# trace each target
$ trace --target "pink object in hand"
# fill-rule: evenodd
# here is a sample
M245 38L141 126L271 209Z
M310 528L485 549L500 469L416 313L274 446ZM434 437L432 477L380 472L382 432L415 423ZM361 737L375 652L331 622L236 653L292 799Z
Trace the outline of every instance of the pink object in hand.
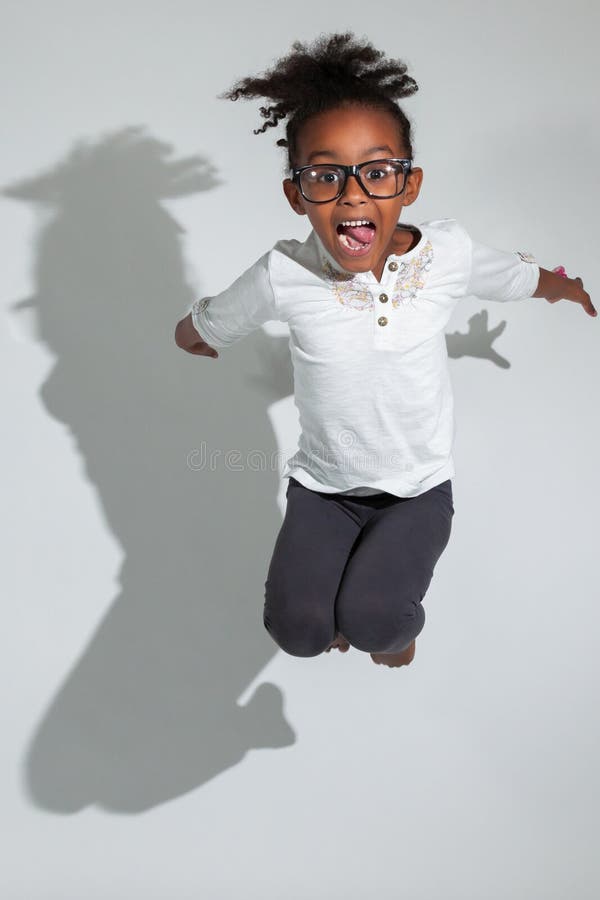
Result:
M563 265L556 267L552 271L562 277L567 278L566 270L565 269Z

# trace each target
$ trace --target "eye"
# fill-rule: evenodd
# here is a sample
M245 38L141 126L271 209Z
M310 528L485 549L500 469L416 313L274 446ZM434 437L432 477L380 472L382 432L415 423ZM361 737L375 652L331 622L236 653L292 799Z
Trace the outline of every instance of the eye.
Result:
M338 183L341 178L341 174L339 170L333 167L327 166L315 166L313 169L305 170L302 177L306 183L329 185Z
M379 167L374 167L368 170L365 175L368 180L375 181L388 177L393 174L393 170L391 166L377 166Z
M333 184L339 181L339 173L335 171L328 170L320 173L316 173L316 180L322 183Z

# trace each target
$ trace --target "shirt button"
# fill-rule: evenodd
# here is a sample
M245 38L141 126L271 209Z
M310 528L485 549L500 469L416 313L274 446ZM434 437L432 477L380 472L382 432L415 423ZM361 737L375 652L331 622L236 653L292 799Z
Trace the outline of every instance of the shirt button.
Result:
M391 271L396 271L398 268L398 264L394 261L393 261L389 263L388 268Z
M377 321L380 326L384 326L387 324L388 320L385 316L380 316Z
M387 302L388 301L388 297L386 293L381 293L379 296L379 300L383 303Z

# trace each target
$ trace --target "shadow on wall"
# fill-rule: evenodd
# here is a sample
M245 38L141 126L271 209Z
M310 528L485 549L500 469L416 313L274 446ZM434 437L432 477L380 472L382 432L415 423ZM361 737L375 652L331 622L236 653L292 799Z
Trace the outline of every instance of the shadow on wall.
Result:
M161 200L208 190L219 184L209 162L199 157L171 160L172 148L132 127L93 144L80 145L53 171L4 189L4 195L54 209L39 238L35 266L36 295L13 306L35 308L41 337L57 359L40 392L47 412L70 428L99 496L108 525L124 550L117 597L49 707L31 741L26 760L26 787L36 805L56 812L71 813L93 804L118 812L140 812L189 792L240 761L250 748L289 746L296 737L283 715L281 691L274 684L261 684L244 708L235 701L278 650L261 622L267 564L281 520L277 497L280 480L276 465L260 471L226 469L221 458L212 470L200 468L196 448L273 452L277 446L267 413L269 405L293 392L287 338L270 338L261 328L217 361L186 354L174 344L174 326L193 298L185 276L180 227L161 204Z
M193 299L186 277L179 226L161 204L161 200L208 190L220 184L209 162L199 157L171 160L172 148L133 126L94 143L80 144L54 170L3 189L4 195L53 210L38 240L35 268L36 295L13 306L36 309L40 335L57 359L40 393L48 413L70 428L100 499L108 525L124 550L118 596L52 702L31 740L26 755L26 787L34 804L57 813L73 813L93 804L114 812L139 813L193 790L240 761L249 749L293 745L296 736L283 716L283 698L277 685L261 683L245 707L235 702L278 650L261 622L266 572L281 519L278 505L279 465L226 467L221 454L213 468L203 467L197 449L239 451L241 461L254 451L276 462L278 450L267 412L272 403L293 393L293 382L287 337L271 337L259 328L216 361L183 353L173 342L174 326ZM506 323L488 332L486 311L471 317L468 334L447 335L448 355L486 358L503 367L510 365L490 347Z

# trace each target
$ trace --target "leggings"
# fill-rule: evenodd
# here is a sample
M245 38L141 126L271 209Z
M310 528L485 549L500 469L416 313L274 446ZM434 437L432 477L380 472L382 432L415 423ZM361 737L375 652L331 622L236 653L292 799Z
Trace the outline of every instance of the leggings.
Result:
M403 498L385 492L374 495L354 496L310 490L290 476L286 493L287 505L284 519L277 537L265 584L264 626L281 649L293 656L308 657L319 655L326 650L339 632L357 649L367 652L399 652L408 646L424 627L425 617L422 601L431 581L436 564L449 541L454 511L451 478L415 497Z

